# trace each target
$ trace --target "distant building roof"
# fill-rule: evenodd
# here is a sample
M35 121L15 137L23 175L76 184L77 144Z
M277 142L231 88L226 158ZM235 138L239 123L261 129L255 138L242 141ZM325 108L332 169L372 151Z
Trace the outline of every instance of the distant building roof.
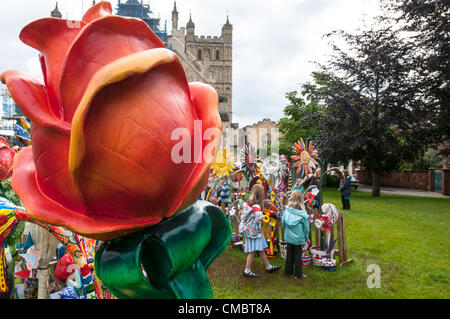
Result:
M256 123L243 127L244 130L248 128L254 128L258 127L264 123L272 125L274 127L278 127L278 123L269 119L266 118L261 120Z
M189 20L187 23L186 27L189 27L194 28L195 26L195 25L192 20L191 15L190 13Z
M227 18L226 22L224 26L230 27L233 25L230 24L228 15L227 14Z
M62 18L62 15L58 8L58 2L56 2L56 5L54 10L52 11L51 12L51 17Z

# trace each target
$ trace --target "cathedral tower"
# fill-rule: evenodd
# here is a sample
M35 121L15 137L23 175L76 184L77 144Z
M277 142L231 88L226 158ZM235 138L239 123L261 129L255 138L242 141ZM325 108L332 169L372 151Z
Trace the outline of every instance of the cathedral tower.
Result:
M200 36L195 34L195 26L190 13L189 20L184 27L179 27L177 4L175 2L172 14L172 34L168 36L168 45L178 56L186 72L187 78L189 82L198 81L208 84L215 88L219 97L219 111L222 121L224 130L231 127L232 119L232 33L233 27L229 20L228 15L225 23L222 28L220 36Z
M195 27L195 25L192 20L191 14L190 13L189 20L186 25L186 41L194 41Z
M52 11L51 12L51 17L60 18L62 18L62 15L58 8L58 2L56 2L56 6L54 10Z
M178 12L176 6L176 0L174 3L174 7L172 13L172 29L178 29Z

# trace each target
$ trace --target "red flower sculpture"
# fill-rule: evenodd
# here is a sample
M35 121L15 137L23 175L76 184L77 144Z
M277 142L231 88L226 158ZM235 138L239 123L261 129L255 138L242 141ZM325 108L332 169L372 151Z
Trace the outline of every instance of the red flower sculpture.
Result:
M15 154L15 150L10 148L9 144L4 138L0 137L0 181L1 181L10 177L11 177L12 173L13 163Z
M202 131L211 128L222 129L218 108L218 95L212 87L199 83L188 83L182 66L176 55L165 47L160 40L142 20L111 15L112 10L110 2L101 2L89 9L81 21L71 21L55 18L46 18L32 22L21 31L20 38L24 43L40 51L44 83L18 71L7 71L1 75L1 79L22 111L31 121L32 146L22 149L16 157L11 184L31 217L50 224L63 226L86 237L107 240L138 231L173 215L194 202L207 182L210 165L208 161L175 164L171 157L171 149L178 141L171 140L171 132L177 128L186 128L193 133L195 120L202 120ZM216 152L219 141L214 140L211 153Z
M319 163L314 159L318 157L318 152L312 144L311 140L308 145L304 142L302 138L293 145L292 149L295 155L290 156L294 163L294 167L298 167L297 170L297 174L300 174L301 177L307 176L314 171L319 164ZM315 167L313 170L312 163Z
M315 198L315 196L310 192L309 191L306 195L306 198L309 204L311 205Z

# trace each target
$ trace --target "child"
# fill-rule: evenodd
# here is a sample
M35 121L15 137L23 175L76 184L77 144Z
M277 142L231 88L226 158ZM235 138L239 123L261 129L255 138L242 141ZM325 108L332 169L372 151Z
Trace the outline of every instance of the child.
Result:
M285 210L282 216L282 224L284 231L284 239L287 243L286 260L284 273L288 276L293 276L295 278L303 278L307 276L302 273L302 245L307 242L309 235L310 224L308 215L305 210L304 200L304 196L302 192L298 190L294 190L291 194L288 205Z
M244 209L242 213L241 220L239 227L239 232L244 234L245 253L248 253L245 270L242 276L250 278L258 277L258 275L251 270L255 252L258 252L265 265L267 273L272 273L279 270L282 266L274 266L270 264L266 255L264 249L268 247L261 230L261 224L263 217L262 209L263 207L264 193L263 187L257 183L252 187L248 203L244 205Z

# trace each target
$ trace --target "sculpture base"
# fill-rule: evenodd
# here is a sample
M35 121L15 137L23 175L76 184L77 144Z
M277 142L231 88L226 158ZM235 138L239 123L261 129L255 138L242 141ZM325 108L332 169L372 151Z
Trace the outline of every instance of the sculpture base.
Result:
M217 207L208 202L200 200L178 214L140 232L104 243L99 248L95 257L95 273L112 294L119 298L165 298L198 299L212 298L212 290L206 274L206 270L212 262L226 247L231 239L231 225L221 210Z

